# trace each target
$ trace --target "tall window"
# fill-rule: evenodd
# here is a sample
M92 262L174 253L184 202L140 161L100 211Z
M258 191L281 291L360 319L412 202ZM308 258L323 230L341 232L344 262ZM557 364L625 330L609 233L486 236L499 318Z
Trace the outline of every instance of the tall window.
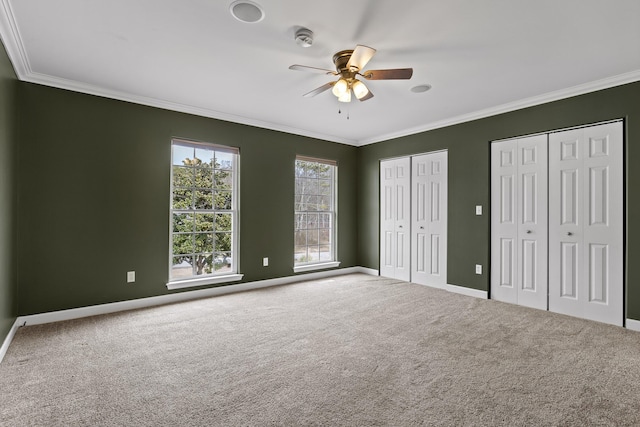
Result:
M237 176L239 152L236 148L178 140L172 140L172 163L171 242L170 246L171 254L170 282L206 277L232 274L237 272Z
M336 189L337 165L334 161L309 158L298 156L295 163L295 231L294 266L299 267L336 262L335 248L336 232Z

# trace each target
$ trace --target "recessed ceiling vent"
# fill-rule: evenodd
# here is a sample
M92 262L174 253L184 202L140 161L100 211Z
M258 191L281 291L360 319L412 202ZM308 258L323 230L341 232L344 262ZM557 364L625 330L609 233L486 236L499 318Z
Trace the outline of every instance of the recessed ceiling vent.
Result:
M255 23L261 21L265 15L263 9L256 3L252 1L246 0L237 0L232 2L230 6L230 11L233 17L242 22L249 23Z

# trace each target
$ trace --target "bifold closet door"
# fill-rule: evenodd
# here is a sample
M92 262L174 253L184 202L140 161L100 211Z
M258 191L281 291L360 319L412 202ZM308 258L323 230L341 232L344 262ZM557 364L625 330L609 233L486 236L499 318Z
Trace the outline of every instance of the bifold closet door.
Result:
M447 285L447 179L448 175L447 164L447 151L442 151L411 157L412 228L411 237L411 282L443 288Z
M617 122L550 134L549 144L550 196L549 227L549 310L556 312L622 326L623 317L623 122Z
M410 280L410 174L410 158L397 159L381 161L380 168L380 275L406 281Z
M491 148L491 298L501 301L547 310L547 200L547 134L510 140L492 143Z

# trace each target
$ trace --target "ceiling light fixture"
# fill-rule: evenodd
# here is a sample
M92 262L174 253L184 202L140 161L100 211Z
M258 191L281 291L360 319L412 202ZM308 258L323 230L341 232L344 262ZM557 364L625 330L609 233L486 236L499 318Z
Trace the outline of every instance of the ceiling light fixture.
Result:
M265 15L263 10L261 6L254 2L249 0L237 0L232 2L229 8L231 13L233 17L242 22L249 23L255 23L263 20Z

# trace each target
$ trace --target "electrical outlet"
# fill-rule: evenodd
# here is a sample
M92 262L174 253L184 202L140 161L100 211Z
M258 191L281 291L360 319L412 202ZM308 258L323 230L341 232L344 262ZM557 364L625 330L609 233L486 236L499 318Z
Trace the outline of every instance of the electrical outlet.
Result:
M269 259L268 257L264 257L263 260L263 266L265 266L265 267L269 265Z
M475 210L476 208L476 215L482 215L482 205L476 205Z
M482 273L482 265L478 264L476 264L475 267L475 273L479 275L483 274Z
M130 283L135 282L135 271L128 271L127 274L127 282Z

